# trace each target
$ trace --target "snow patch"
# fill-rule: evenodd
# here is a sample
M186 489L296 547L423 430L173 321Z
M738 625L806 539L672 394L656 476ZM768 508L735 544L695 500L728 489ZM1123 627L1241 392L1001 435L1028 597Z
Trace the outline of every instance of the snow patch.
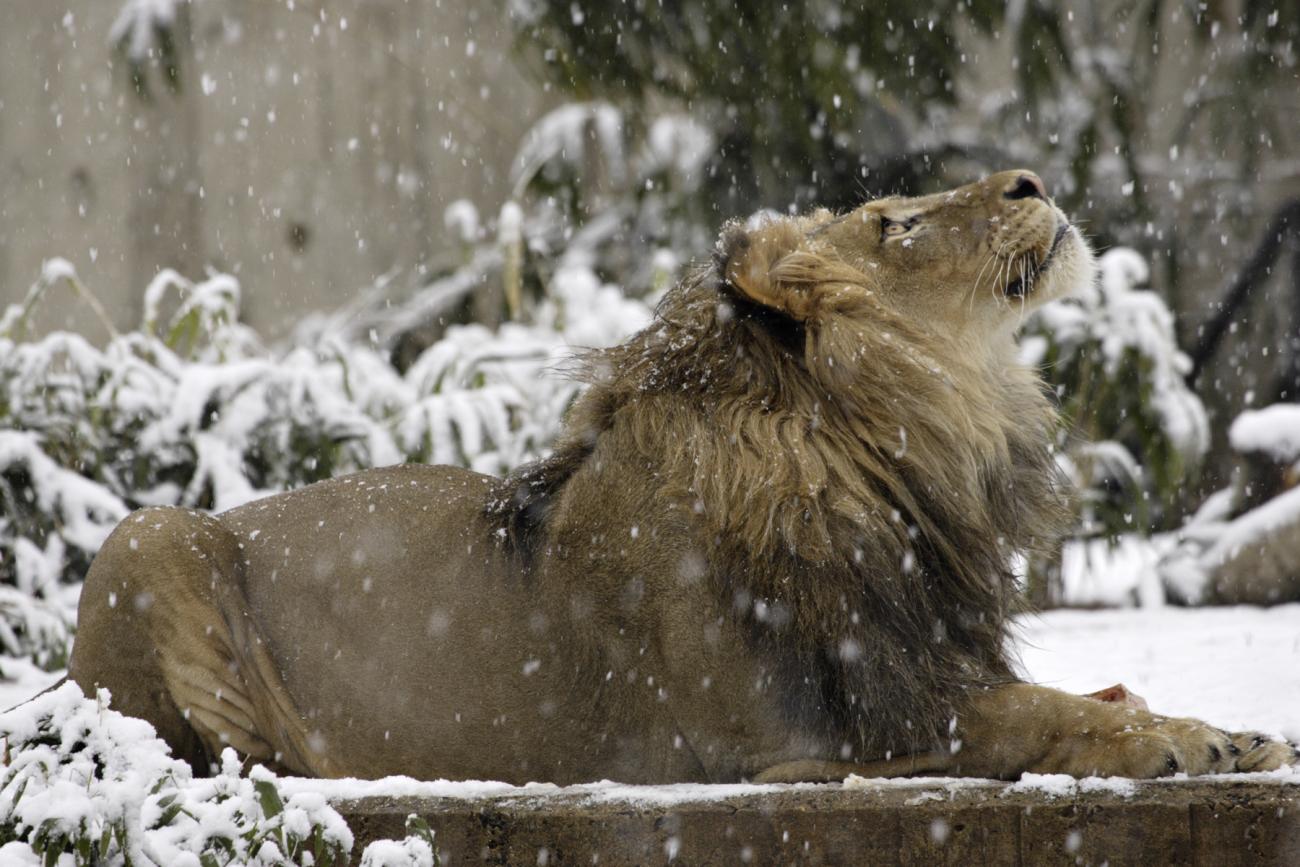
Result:
M1137 785L1135 781L1123 778L1090 777L1078 779L1062 774L1023 774L1021 779L1007 788L1004 794L1032 792L1045 795L1050 798L1071 797L1081 793L1104 793L1122 797L1131 797L1137 794Z
M1240 516L1225 526L1201 559L1208 570L1236 558L1241 551L1251 545L1261 544L1263 539L1284 527L1300 526L1300 486L1289 490Z
M1300 404L1276 404L1262 409L1245 411L1234 420L1228 431L1230 445L1239 453L1261 452L1280 462L1292 462L1300 460Z

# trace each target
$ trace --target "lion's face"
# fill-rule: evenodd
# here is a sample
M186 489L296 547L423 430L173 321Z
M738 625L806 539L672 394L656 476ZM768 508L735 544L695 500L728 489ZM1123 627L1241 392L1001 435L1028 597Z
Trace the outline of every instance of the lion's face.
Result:
M794 263L811 256L844 268L840 276L845 286L859 285L893 308L932 329L955 336L987 337L993 331L1010 329L1029 310L1087 283L1095 274L1094 257L1080 233L1048 197L1041 179L1029 171L1008 171L944 193L918 198L893 197L872 201L843 216L820 211L807 216L773 221L732 242L728 263L728 280L751 298L797 315L812 303L815 289L790 278Z

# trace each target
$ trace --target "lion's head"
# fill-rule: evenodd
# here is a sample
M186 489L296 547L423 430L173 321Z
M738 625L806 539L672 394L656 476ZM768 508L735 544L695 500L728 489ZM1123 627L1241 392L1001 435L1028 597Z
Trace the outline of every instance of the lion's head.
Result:
M995 332L1007 332L1029 310L1093 279L1094 259L1078 231L1048 197L1042 181L1030 171L1008 171L951 191L919 198L891 197L872 201L847 214L835 215L822 209L807 216L756 221L757 225L733 224L725 232L720 246L726 280L747 298L802 321L815 316L818 305L833 302L841 293L872 292L885 304L946 338L987 344Z

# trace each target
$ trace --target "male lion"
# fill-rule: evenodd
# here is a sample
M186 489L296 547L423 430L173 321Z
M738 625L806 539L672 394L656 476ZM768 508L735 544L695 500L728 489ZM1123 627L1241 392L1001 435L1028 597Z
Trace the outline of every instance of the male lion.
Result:
M502 481L451 467L404 466L368 471L252 503L215 517L180 508L144 510L124 520L97 556L84 587L70 675L85 691L108 686L118 709L151 721L176 752L202 770L223 745L300 775L557 781L797 781L925 771L1015 779L1022 771L1141 776L1279 767L1294 756L1287 745L1020 682L1008 658L1008 614L1016 594L1008 559L1049 539L1060 514L1052 457L1053 413L1036 377L1016 363L1011 333L1026 311L1094 278L1092 253L1031 172L1007 172L934 197L880 199L839 217L828 212L725 227L715 260L665 296L655 323L623 345L587 357L589 385L553 454Z

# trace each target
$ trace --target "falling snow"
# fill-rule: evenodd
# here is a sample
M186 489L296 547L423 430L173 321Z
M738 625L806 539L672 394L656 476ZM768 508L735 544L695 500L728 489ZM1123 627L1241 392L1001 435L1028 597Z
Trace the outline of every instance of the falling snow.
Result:
M420 0L392 9L282 1L258 10L216 0L77 0L51 14L15 15L0 39L10 57L0 62L0 271L0 706L15 704L58 680L75 637L80 581L112 529L137 508L179 505L215 513L351 471L410 462L448 464L498 476L549 453L583 385L569 376L576 352L615 345L649 325L666 290L717 257L718 226L731 219L753 231L821 205L842 213L871 197L932 193L999 170L1028 167L1099 252L1100 279L1072 297L1016 316L1019 361L1040 373L1063 415L1052 453L1072 493L1064 538L1047 552L1005 551L1031 603L1060 609L1020 618L1017 648L1029 680L1084 694L1121 680L1158 710L1300 740L1300 257L1300 141L1295 134L1300 5L1154 3L1148 16L1113 16L1107 6L997 3L974 18L967 5L684 1L671 17L635 4L509 0L494 11ZM227 838L250 865L294 859L276 848L313 831L344 849L352 835L325 799L380 794L479 799L560 793L547 782L313 781L242 772L228 754L213 779L197 780L141 724L66 685L0 717L8 741L0 813L17 838L0 849L0 863L40 863L38 829L92 838L121 829L112 858L144 864L192 864ZM563 795L653 807L773 790L749 785L640 787L594 780ZM368 847L362 867L427 867L437 862L433 835L413 822L404 837ZM1026 775L1016 787L1047 797L1133 794L1133 783ZM850 780L849 787L912 785L918 806L965 782ZM790 606L745 596L738 605L775 630L789 625ZM896 442L870 444L883 460L907 464L925 444L900 427ZM923 215L897 248L912 262L927 262L930 227ZM863 664L873 648L847 637L824 650L844 665ZM517 671L533 685L554 675L549 655L529 650ZM704 556L667 564L685 588L707 578ZM653 544L655 528L642 522L617 532L620 544ZM432 640L452 629L447 611L420 615ZM971 225L973 238L1006 230L1015 212ZM642 671L633 678L667 701L665 684ZM943 846L955 829L936 819L928 837ZM118 612L156 601L109 594ZM684 847L672 833L658 844L671 862ZM366 576L360 592L382 600L383 584ZM721 300L718 321L750 313ZM922 559L908 551L899 574L914 575ZM248 849L266 827L279 841ZM867 251L853 266L881 272ZM1212 606L1248 598L1269 607ZM704 691L719 672L697 673Z

